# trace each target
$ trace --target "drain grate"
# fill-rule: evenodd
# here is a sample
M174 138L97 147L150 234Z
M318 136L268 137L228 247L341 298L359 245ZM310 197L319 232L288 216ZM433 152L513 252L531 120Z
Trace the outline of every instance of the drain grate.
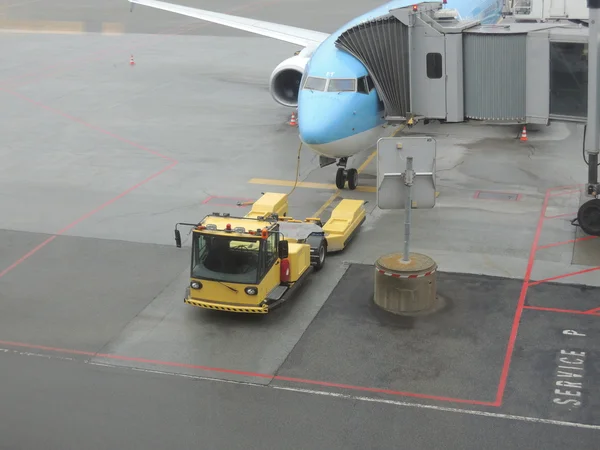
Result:
M251 206L247 203L252 203L256 200L252 199L244 198L230 197L210 196L201 203L208 205L233 206L231 207L242 206ZM238 206L238 202L243 204Z
M513 193L500 192L486 191L476 191L474 198L477 199L498 200L503 201L517 201L521 199L521 194Z

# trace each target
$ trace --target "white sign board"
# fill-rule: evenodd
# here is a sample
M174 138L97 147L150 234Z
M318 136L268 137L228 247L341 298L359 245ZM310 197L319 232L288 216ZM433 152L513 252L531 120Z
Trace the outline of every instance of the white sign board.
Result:
M406 157L413 157L413 168L414 174L412 190L412 205L413 209L433 208L435 206L436 192L435 176L436 144L435 138L426 137L392 137L379 139L377 146L377 204L380 209L405 209L407 191L404 181L404 173L406 169Z

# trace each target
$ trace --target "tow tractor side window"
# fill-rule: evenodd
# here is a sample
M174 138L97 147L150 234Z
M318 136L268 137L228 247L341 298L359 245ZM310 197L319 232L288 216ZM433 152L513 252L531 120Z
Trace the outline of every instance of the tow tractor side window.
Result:
M277 243L278 233L271 233L265 242L266 246L266 268L269 269L276 260L278 256L277 253Z

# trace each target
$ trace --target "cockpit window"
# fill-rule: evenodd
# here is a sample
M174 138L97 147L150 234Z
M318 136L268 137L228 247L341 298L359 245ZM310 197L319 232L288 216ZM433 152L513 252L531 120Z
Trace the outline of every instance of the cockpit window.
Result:
M329 92L352 92L356 91L356 85L357 79L330 79L327 90Z
M320 91L324 91L327 81L327 79L323 78L311 77L307 77L306 81L304 85L304 89Z

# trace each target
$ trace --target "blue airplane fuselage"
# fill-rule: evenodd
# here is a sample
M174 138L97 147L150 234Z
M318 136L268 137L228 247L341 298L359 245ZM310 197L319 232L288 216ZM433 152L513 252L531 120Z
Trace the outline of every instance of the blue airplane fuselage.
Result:
M415 0L392 0L350 21L333 33L315 49L306 66L300 87L298 98L298 119L300 139L318 154L332 158L340 158L349 157L374 147L380 137L388 136L396 129L386 125L382 103L373 87L369 92L360 92L359 81L368 75L368 71L359 60L347 52L338 48L334 43L342 33L360 23L388 14L390 10L413 5ZM504 0L448 0L446 7L457 10L462 19L476 19L485 24L497 22L501 16ZM307 80L312 84L304 86Z

